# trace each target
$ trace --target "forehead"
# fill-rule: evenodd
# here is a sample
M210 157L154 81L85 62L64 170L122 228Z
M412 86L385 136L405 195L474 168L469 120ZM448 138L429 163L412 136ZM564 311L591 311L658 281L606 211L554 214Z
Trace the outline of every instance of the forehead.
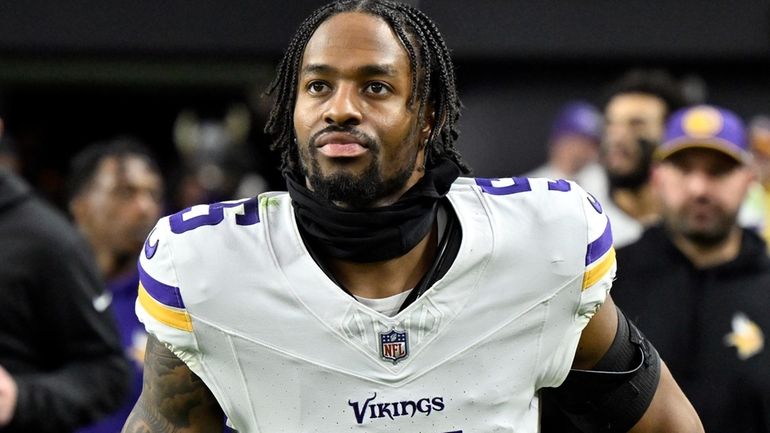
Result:
M326 20L318 27L306 45L303 55L303 67L309 65L328 65L341 70L351 67L356 67L362 64L386 64L402 68L409 65L407 52L396 35L386 21L379 17L361 12L345 12L333 16Z
M136 155L125 155L123 156L112 156L104 158L100 163L94 177L97 182L102 183L114 183L123 182L134 183L142 181L150 181L154 183L160 182L160 177L145 159Z
M666 107L664 101L657 96L643 93L625 93L614 96L607 105L606 112L607 117L616 118L647 117L658 117L662 120Z

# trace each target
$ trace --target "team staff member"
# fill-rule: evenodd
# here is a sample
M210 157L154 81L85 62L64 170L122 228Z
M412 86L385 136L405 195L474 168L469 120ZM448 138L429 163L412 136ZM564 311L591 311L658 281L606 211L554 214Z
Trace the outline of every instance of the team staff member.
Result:
M29 186L16 176L0 167L0 313L0 433L23 432L71 432L78 426L92 422L118 407L126 395L129 381L129 362L123 355L110 311L110 297L104 290L96 265L84 241L62 215L33 194Z
M224 413L238 432L485 432L498 431L537 432L538 426L537 392L542 388L561 385L572 366L588 370L609 353L603 365L630 371L596 387L599 375L579 371L573 386L560 386L560 401L584 424L616 431L702 432L697 416L650 345L617 311L607 294L616 268L609 225L600 205L574 183L541 179L483 179L457 178L466 167L454 147L459 106L451 60L439 32L427 16L410 6L383 1L342 1L320 8L301 25L282 62L273 88L277 100L267 126L282 154L289 192L192 208L160 221L140 256L141 284L136 311L149 331L144 390L123 431L216 431ZM628 385L640 390L634 396L623 391ZM598 410L582 411L585 401Z
M652 175L653 186L661 199L663 222L647 230L638 242L618 251L618 261L622 263L613 293L617 303L656 344L675 377L700 414L707 432L770 432L770 354L764 345L764 334L770 330L770 265L764 242L755 232L739 227L736 221L739 208L753 177L749 163L750 153L743 124L735 114L722 108L704 105L691 107L675 113L668 124L664 142L656 154L658 161Z

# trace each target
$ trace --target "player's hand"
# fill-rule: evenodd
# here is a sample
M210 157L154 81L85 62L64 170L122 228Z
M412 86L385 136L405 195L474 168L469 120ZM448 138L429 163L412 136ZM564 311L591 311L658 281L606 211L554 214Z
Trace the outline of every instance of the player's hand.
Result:
M8 372L0 365L0 427L8 425L12 419L15 412L17 402L18 392L17 384Z

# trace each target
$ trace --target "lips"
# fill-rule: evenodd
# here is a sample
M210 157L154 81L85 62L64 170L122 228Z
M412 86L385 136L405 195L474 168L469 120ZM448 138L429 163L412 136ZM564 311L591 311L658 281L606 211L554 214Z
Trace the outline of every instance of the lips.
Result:
M345 133L334 132L324 134L317 140L315 144L321 154L333 158L348 158L360 156L368 151L368 147L362 140L351 134Z

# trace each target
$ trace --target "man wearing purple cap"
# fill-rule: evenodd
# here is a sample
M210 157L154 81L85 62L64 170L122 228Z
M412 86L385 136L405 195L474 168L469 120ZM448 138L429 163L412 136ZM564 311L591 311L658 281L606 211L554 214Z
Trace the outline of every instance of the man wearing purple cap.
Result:
M564 105L558 114L552 125L548 143L548 161L534 170L526 174L526 177L540 177L552 179L566 179L574 181L593 194L605 192L607 186L607 181L602 168L599 164L599 149L603 125L603 119L597 108L585 101L572 101Z
M749 164L750 154L743 123L734 113L718 107L701 105L677 111L669 120L662 145L656 151L651 183L662 204L662 223L646 230L639 241L618 250L619 271L614 291L616 302L657 345L663 358L700 415L706 431L721 432L770 432L770 353L764 349L764 333L770 329L770 264L763 241L754 232L740 227L737 222L738 211L753 177Z

